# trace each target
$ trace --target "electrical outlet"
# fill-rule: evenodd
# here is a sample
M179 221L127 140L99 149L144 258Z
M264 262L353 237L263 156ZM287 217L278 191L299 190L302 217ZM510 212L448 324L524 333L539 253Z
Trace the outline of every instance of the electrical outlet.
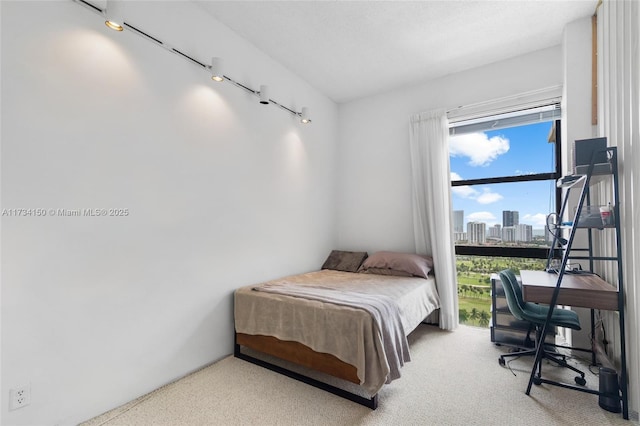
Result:
M31 399L31 393L30 384L25 386L19 387L14 389L10 389L10 393L9 410L15 410L30 405Z

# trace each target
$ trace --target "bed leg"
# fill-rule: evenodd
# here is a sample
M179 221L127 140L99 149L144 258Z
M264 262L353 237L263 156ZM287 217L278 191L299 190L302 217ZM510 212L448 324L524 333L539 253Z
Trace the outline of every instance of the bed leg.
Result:
M368 407L371 408L373 410L377 409L378 405L378 394L377 394L373 396L370 401L371 401L371 405Z
M241 353L240 346L237 342L237 333L234 329L234 357L239 358Z

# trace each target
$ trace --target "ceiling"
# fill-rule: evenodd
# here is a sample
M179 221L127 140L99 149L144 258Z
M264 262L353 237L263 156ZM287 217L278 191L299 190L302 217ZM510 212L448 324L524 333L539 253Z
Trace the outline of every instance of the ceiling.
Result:
M441 1L218 1L194 0L213 16L338 103L422 82L445 75L560 44L565 24L577 19L590 16L595 12L597 0L543 0L469 1L465 0Z

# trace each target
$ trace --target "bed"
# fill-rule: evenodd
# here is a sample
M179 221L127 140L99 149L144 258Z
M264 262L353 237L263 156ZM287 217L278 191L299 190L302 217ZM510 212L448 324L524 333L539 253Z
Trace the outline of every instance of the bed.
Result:
M402 365L411 359L406 336L440 306L430 257L404 253L378 252L369 257L366 253L333 251L321 270L287 277L237 289L234 298L235 330L235 356L274 370L375 409L377 405L377 393L384 384L399 378ZM243 348L295 364L358 385L363 392L354 393L249 354Z

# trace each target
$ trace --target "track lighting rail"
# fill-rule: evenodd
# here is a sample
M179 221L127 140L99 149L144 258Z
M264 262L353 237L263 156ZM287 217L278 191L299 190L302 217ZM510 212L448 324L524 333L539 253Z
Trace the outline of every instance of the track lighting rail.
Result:
M167 46L165 46L163 42L152 36L131 25L126 22L123 22L123 25L127 28L144 37L158 44L163 47L167 48ZM83 3L87 3L82 0L78 0L78 1L82 1Z
M212 65L208 65L198 60L154 37L127 22L123 18L118 30L120 31L125 28L142 37L153 42L168 51L177 55L206 70L210 70L214 74L212 78L216 81L222 81L227 80L235 86L244 90L260 98L261 104L272 104L291 114L301 118L301 123L305 124L311 122L308 115L308 108L304 107L300 113L268 97L267 92L267 86L262 85L260 90L255 90L241 83L226 75L221 74L218 69L221 65L221 58L213 58ZM115 2L107 0L107 6L104 10L85 0L71 0L104 17L108 16L109 6ZM107 25L112 28L111 21Z

